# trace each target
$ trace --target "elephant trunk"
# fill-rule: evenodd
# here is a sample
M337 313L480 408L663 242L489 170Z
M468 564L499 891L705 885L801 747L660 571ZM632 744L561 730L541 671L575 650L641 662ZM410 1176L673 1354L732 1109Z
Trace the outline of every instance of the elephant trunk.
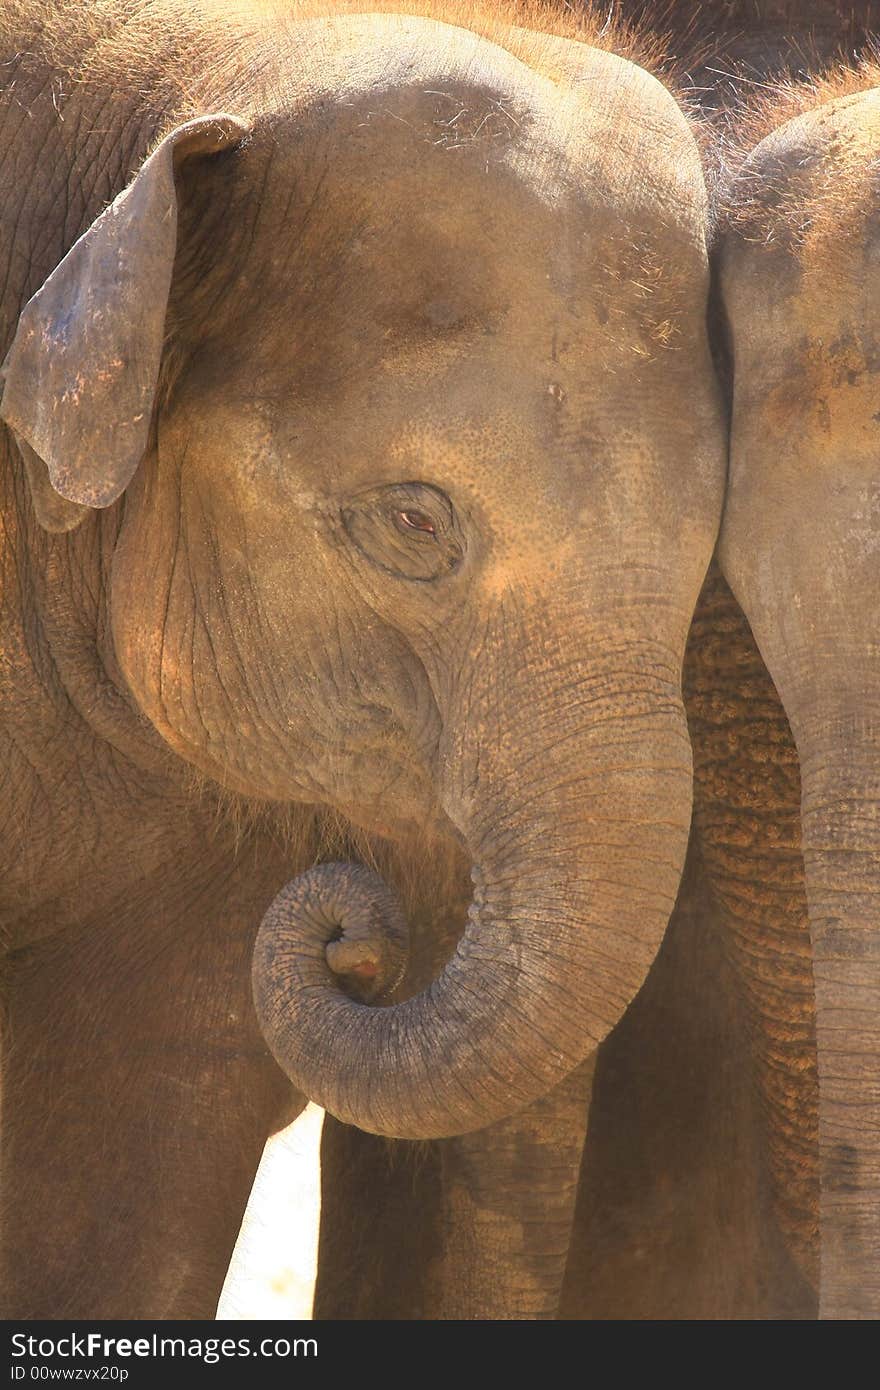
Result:
M819 1085L820 1233L821 1247L820 1317L833 1319L880 1318L880 987L880 776L880 747L856 747L849 735L829 746L827 739L813 740L804 732L799 741L803 772L802 824L805 871L810 910L816 1002Z
M474 894L464 935L442 975L417 997L388 1007L370 1008L341 992L329 971L324 950L341 933L380 934L396 913L381 882L354 866L326 866L287 885L270 908L259 931L254 960L255 1001L263 1031L276 1057L297 1088L342 1120L393 1138L434 1138L469 1132L521 1110L560 1081L601 1043L640 988L662 939L677 890L688 836L691 799L691 761L676 671L656 659L640 690L611 696L607 678L552 715L533 701L528 730L514 744L494 722L495 737L478 745L479 779L473 777L474 748L452 738L442 754L446 766L459 769L445 786L444 803L471 853ZM605 707L586 728L571 727L585 709Z

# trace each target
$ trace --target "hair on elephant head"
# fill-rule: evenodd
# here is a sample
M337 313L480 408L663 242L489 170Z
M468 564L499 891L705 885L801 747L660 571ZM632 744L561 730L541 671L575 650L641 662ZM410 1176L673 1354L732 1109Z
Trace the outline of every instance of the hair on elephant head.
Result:
M323 950L342 922L311 896L311 930L265 940L257 958L257 994L271 1046L300 1089L346 1120L393 1136L436 1136L475 1128L530 1102L594 1050L642 985L675 899L689 828L692 767L679 681L687 627L716 536L724 477L724 428L706 336L706 198L697 146L675 99L641 67L583 43L523 36L499 24L495 39L417 19L377 15L348 18L333 31L303 23L273 55L262 108L231 115L208 112L171 130L26 307L7 363L2 411L24 448L38 512L48 527L73 527L121 499L107 586L114 653L134 701L176 753L220 785L252 798L322 804L393 836L429 824L458 839L473 862L474 901L456 955L426 992L389 1008L367 1009L332 986ZM357 893L338 910L360 920Z

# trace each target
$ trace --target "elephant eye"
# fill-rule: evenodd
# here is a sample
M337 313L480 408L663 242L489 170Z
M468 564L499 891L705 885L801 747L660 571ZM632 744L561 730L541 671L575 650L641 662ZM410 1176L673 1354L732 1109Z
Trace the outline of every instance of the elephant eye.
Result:
M397 577L425 582L435 581L455 571L463 560L465 548L464 536L450 498L436 486L418 481L407 481L371 489L351 498L342 509L341 518L346 531L362 555L382 570Z
M396 513L396 519L401 529L413 530L433 536L437 534L435 525L431 519L426 513L414 510L401 510Z

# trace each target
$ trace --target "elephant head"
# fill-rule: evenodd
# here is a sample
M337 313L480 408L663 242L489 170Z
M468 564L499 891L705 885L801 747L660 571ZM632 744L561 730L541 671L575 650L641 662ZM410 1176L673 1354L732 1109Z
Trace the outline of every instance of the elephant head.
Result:
M706 197L696 143L673 97L642 69L577 43L552 77L472 33L418 20L375 16L348 21L333 44L301 36L265 85L269 108L203 117L170 133L26 307L7 366L3 413L26 450L45 524L98 529L106 554L113 666L129 695L175 753L227 790L273 803L319 803L392 836L429 823L461 842L473 864L474 899L459 950L429 990L395 1006L370 1010L320 980L277 972L262 997L276 1052L301 1089L341 1117L388 1135L427 1137L473 1129L529 1103L594 1050L638 991L660 942L678 889L691 816L691 758L679 684L685 638L717 531L724 477L724 429L706 334ZM334 920L311 950L321 967Z
M876 595L880 589L880 254L880 103L879 72L852 71L836 97L831 85L785 98L801 110L757 143L738 174L720 253L723 300L730 325L733 360L733 405L730 482L720 546L723 569L746 615L789 717L801 766L803 854L811 925L819 1074L820 1312L825 1317L880 1316L880 1032L880 925L876 908L880 883L880 628Z

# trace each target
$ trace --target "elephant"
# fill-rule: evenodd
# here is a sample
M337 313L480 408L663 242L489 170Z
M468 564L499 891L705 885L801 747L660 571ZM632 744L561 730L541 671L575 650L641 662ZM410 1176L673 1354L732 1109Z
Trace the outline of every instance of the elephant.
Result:
M802 719L822 708L808 674L813 629L801 644L801 668L789 674L791 623L793 580L779 536L801 537L804 519L824 528L827 501L803 514L793 452L810 408L822 408L815 375L826 347L869 343L870 278L857 329L807 333L802 324L815 306L805 286L801 318L789 290L798 268L782 251L794 218L817 212L833 235L849 237L846 198L862 217L871 206L867 180L856 190L850 161L839 183L830 143L837 129L821 141L822 196L792 180L805 146L758 165L758 223L743 222L738 204L753 207L755 168L732 191L718 194L718 256L726 280L723 296L715 285L714 339L734 411L745 410L742 447L734 429L731 488L722 529L724 544L701 593L686 655L683 687L695 762L694 817L689 865L666 941L646 986L599 1052L579 1198L561 1298L564 1317L796 1317L876 1315L877 1205L871 1206L870 1100L877 1060L840 1082L863 1106L848 1112L833 1093L823 1100L821 1197L815 967L828 949L828 918L841 912L863 923L870 868L841 885L840 869L858 863L864 839L847 820L801 822ZM851 62L880 20L875 6L762 4L704 14L714 32L692 28L693 57L681 56L731 150L731 139L747 153L789 116L818 107L810 119L824 127L832 98L860 99L879 82L875 66ZM457 1156L441 1145L411 1166L331 1124L323 1140L326 1182L355 1188L362 1170L390 1202L409 1238L391 1240L375 1279L356 1281L346 1267L348 1229L332 1206L325 1219L317 1303L318 1316L423 1316L431 1291L398 1278L397 1269L441 1264L443 1211L430 1211L432 1195ZM873 639L864 628L845 639L853 688L844 687L850 713L873 709L870 674L863 669ZM754 404L768 358L788 366L788 414L773 431ZM843 510L836 519L837 574L849 560L859 515L854 496L841 492ZM819 1031L841 997L817 965ZM370 1211L359 1213L359 1240L375 1247L383 1238ZM783 303L760 350L753 333L779 295ZM792 540L800 560L828 553L818 533L808 544ZM870 399L870 350L863 362L847 361ZM849 991L870 989L869 968L854 965ZM731 318L735 361L724 367L725 312ZM849 63L824 79L809 75L845 52ZM775 480L777 457L792 458L783 497ZM662 22L689 24L694 17L684 6L665 11ZM851 1289L846 1302L829 1290L844 1269ZM774 75L786 71L809 81L773 88ZM850 766L854 737L848 724L840 763ZM851 616L839 625L829 656L841 650ZM832 316L840 312L839 285L827 282ZM835 388L850 399L854 384L840 374ZM849 1115L855 1133L840 1137L840 1114ZM779 698L802 681L793 709ZM872 428L864 411L850 427L863 430ZM826 241L823 276L833 262Z
M719 530L727 429L707 333L709 206L696 138L675 97L588 17L536 35L500 11L344 14L170 4L13 2L2 15L3 256L2 741L7 780L0 899L4 944L3 1280L7 1317L205 1317L212 1313L264 1139L312 1097L363 1129L395 1137L449 1136L459 1190L449 1221L463 1246L491 1164L520 1192L523 1144L556 1134L550 1248L530 1248L520 1214L503 1200L482 1235L520 1260L518 1316L551 1316L558 1303L595 1051L643 985L674 908L691 827L692 758L680 683L685 640ZM317 861L357 857L440 908L434 880L473 881L462 934L436 982L370 1009L342 989L329 961L366 985L393 987L398 969L362 925L340 945L335 921L298 953L270 946L256 965L263 1020L293 1085L269 1054L250 999L251 952L260 921L283 885ZM495 1301L514 1296L501 1267ZM446 1279L442 1313L459 1311Z
M877 918L878 644L875 596L879 582L877 475L880 361L880 219L880 65L874 61L834 72L823 81L784 90L744 124L745 152L731 185L719 250L720 282L734 359L730 477L719 549L720 564L749 622L790 721L801 771L801 831L814 979L819 1087L819 1311L826 1319L880 1317L880 1036L880 931Z

